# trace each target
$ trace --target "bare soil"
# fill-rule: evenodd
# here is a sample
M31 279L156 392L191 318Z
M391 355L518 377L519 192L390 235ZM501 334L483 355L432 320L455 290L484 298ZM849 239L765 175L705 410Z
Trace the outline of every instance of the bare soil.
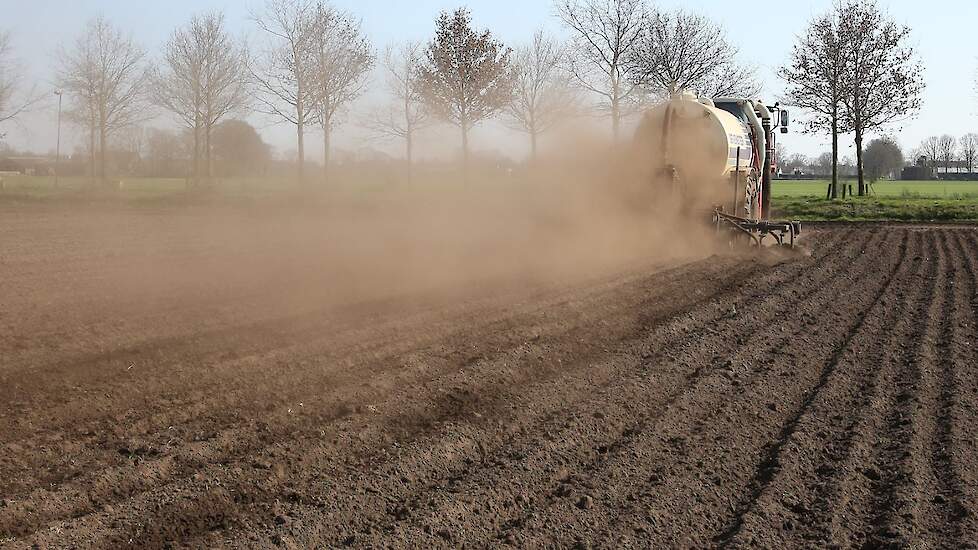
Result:
M0 218L0 546L8 547L483 547L507 544L518 547L976 547L978 524L978 229L969 226L843 225L815 229L805 240L811 254L716 255L682 260L651 259L574 278L559 276L403 289L385 296L353 291L339 297L315 277L323 265L282 254L280 243L258 230L242 239L243 224L214 222L203 240L188 238L202 226L147 209L110 213L9 206Z

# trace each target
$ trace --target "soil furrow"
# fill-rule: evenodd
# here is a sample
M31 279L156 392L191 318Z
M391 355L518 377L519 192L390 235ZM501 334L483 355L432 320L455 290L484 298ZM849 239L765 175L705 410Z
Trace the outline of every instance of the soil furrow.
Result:
M465 388L472 383L463 377L442 380L440 384L445 387L460 388L453 392L464 400L473 393L495 396L492 402L485 401L468 404L463 403L461 408L451 403L456 397L450 396L448 413L444 416L432 418L426 396L408 391L408 397L400 397L406 400L413 399L418 402L416 410L407 417L414 419L407 433L396 434L404 429L402 420L392 419L395 435L401 442L432 433L439 433L441 425L446 422L471 422L470 414L478 411L478 423L482 424L499 414L492 404L498 403L516 388L532 386L549 386L559 381L562 388L573 388L566 381L583 368L595 365L598 357L609 352L606 342L600 345L596 355L577 352L572 348L563 350L550 348L550 360L556 360L562 367L558 370L534 374L534 362L526 362L525 353L519 350L514 358L510 352L502 353L499 358L477 365L481 380L487 377L494 382L487 384L483 383L477 388ZM485 461L487 450L504 441L512 426L501 434L494 434L492 440L464 438L460 449L457 434L446 441L434 435L433 442L413 446L422 450L428 461L442 459L442 452L454 458L449 467L463 470L472 467L475 459ZM383 503L390 500L395 492L382 487L375 487L369 494L374 495L381 493L386 497L379 504L378 511L384 516L396 507ZM381 447L382 456L369 459L363 457L353 464L358 470L360 464L373 462L378 465L373 469L381 469L392 457ZM642 320L643 331L663 321L662 315L651 316L645 312L639 316ZM343 525L349 523L337 509L330 514L329 523ZM254 498L264 502L278 498L275 492L252 494ZM723 293L741 285L742 280L738 278L723 287ZM488 367L495 365L504 367L500 375L492 375ZM406 470L395 464L387 466L387 473ZM596 337L592 330L588 338L580 337L564 338L573 341L582 341ZM413 472L411 477L421 479L429 478L425 472ZM513 369L506 365L512 361L516 366L525 363L514 375ZM588 375L587 381L593 384L598 382L593 372ZM435 410L440 409L444 405L438 403L440 398L435 399ZM681 338L688 335L673 333L671 338ZM399 499L410 500L410 495L400 494ZM587 385L576 390L582 392L590 391ZM369 509L371 505L364 503L358 509ZM524 400L525 396L516 395L509 398ZM416 407L411 404L401 404L396 407ZM331 472L330 476L343 477L345 475ZM599 378L607 380L607 373L602 373ZM524 418L517 417L511 420L523 422ZM712 299L707 293L702 302ZM391 436L380 434L381 441ZM394 483L396 489L404 483ZM554 416L553 411L546 416ZM451 423L454 429L460 428ZM398 447L405 448L402 442ZM368 449L363 452L376 452Z
M727 525L714 537L714 541L724 545L731 543L737 535L741 534L745 524L745 516L755 507L766 489L774 482L778 473L783 469L786 449L790 447L799 428L803 426L804 418L809 415L819 399L831 390L830 385L836 377L843 357L853 344L854 338L864 330L868 315L876 308L893 282L907 251L907 235L903 234L898 260L889 268L889 272L874 292L872 299L855 311L852 323L843 330L839 343L834 343L825 366L819 373L815 384L806 390L799 404L778 431L776 437L767 447L744 494L747 498L731 506L733 514ZM790 532L797 528L791 520L786 520L780 526L782 530ZM850 280L858 282L862 280L860 276L855 276ZM828 336L823 333L822 338Z
M810 228L805 239L813 257L732 254L654 268L636 263L586 277L461 293L446 289L340 307L318 274L284 273L275 280L299 286L281 297L300 304L303 285L315 292L301 308L273 304L278 290L243 272L221 281L196 281L189 267L231 261L223 243L241 238L215 224L221 239L161 239L144 266L127 267L115 254L141 245L135 236L114 241L116 249L89 249L91 239L69 235L70 250L51 242L5 249L16 261L0 264L7 287L52 298L35 305L21 295L10 301L16 317L0 311L0 353L9 348L11 361L0 364L0 546L5 547L494 547L973 547L978 534L978 234L974 227L837 224ZM123 280L166 258L171 275L148 284ZM79 215L94 236L118 230L88 215ZM110 224L130 225L136 212L112 216ZM46 226L38 233L55 240L65 230ZM252 251L275 252L276 241L266 240ZM313 260L288 265L301 271L319 265Z
M255 440L258 446L248 446L241 448L240 443L248 441L255 438L246 438L241 441L241 435L248 435L239 433L237 437L232 438L241 450L229 456L225 455L219 455L208 458L205 463L219 463L234 460L238 457L243 457L252 452L258 448L269 447L279 440L298 439L309 439L314 441L320 439L318 432L321 430L321 426L315 430L315 436L306 435L304 436L300 433L293 432L281 434L270 439L267 434L259 432L257 435L258 439ZM284 414L280 414L281 420L281 425L289 427L297 419ZM182 469L188 473L195 471L194 468L201 468L204 464L194 462L185 465ZM734 276L735 281L740 280L748 275L749 272L739 272L735 270L729 273ZM180 478L180 476L170 475L161 479L167 481L168 483ZM127 494L123 492L113 496L113 501L118 500ZM141 484L134 487L141 492L149 488ZM499 332L502 334L507 334L511 331L505 331L501 328ZM195 453L199 454L201 450L196 450ZM504 323L509 326L510 321ZM669 289L668 284L664 288ZM173 472L174 475L180 472ZM312 417L312 421L317 420ZM166 461L166 459L161 459L161 461ZM418 414L413 416L417 418ZM610 313L614 313L613 309Z
M719 428L732 420L733 401L744 403L745 394L757 387L766 386L773 380L783 380L788 371L771 368L757 360L759 356L776 352L798 333L775 337L770 331L757 331L756 340L746 340L737 344L738 353L733 356L733 365L745 364L746 373L713 373L702 391L693 391L683 396L665 411L665 417L656 418L627 433L623 444L611 446L607 452L569 481L571 495L578 495L583 491L595 491L606 494L609 498L590 516L598 516L587 523L587 531L599 534L597 527L619 515L636 519L645 512L635 513L651 502L660 501L666 486L700 486L706 480L699 477L701 469L709 467L703 460L693 467L681 465L681 460L699 444L712 436L711 445L724 441L730 432ZM711 504L715 490L703 487L707 492L697 492L696 500L674 505L688 510L688 518L674 518L682 523L675 525L672 533L648 533L656 528L644 523L644 536L667 537L658 544L690 544L669 538L683 532L685 522L717 521L715 515L698 512ZM520 529L540 536L555 525L548 515L558 516L574 509L573 499L555 498L546 515L540 516L537 506L528 511L530 521ZM732 391L725 402L718 406L713 404L723 393ZM869 269L870 259L866 258L853 269ZM638 464L632 464L638 456L647 469L643 475ZM785 320L785 327L802 326L806 323L792 324L790 314ZM820 288L819 297L827 296L834 287ZM803 318L811 313L800 308L792 313ZM831 301L815 299L821 308L830 307ZM737 475L729 471L714 471L718 474ZM575 543L573 537L564 543ZM765 407L758 402L753 407ZM704 450L706 456L713 452ZM608 518L613 509L616 513ZM623 510L633 513L618 513Z
M922 514L922 528L931 544L961 546L960 512L963 508L960 499L960 483L951 464L951 456L954 452L951 434L951 411L957 384L954 372L953 341L955 333L953 325L957 316L957 297L956 286L960 285L959 273L961 258L955 254L948 242L948 232L941 232L938 236L942 264L939 269L946 274L943 284L939 314L932 324L935 332L928 334L926 352L920 365L927 385L918 420L927 426L914 434L924 436L914 449L927 457L925 478L928 483L927 490L918 495L918 501L924 500L929 513Z
M911 329L900 345L901 352L894 357L895 374L893 386L887 392L886 406L881 415L882 421L875 434L862 468L867 488L849 502L850 508L837 511L840 537L870 545L905 544L908 539L918 534L921 513L918 492L922 474L916 470L913 460L921 457L913 452L914 430L922 427L914 424L921 398L921 372L920 362L928 332L933 330L932 323L940 308L940 299L943 260L931 234L923 232L923 272L920 276L923 291L915 296L916 303L911 310L923 316L911 324Z
M520 439L528 442L519 445L509 443L465 470L462 476L449 477L430 486L429 490L436 493L435 500L450 505L450 495L444 494L444 485L451 485L450 493L464 493L491 488L490 492L479 495L479 500L490 501L499 494L518 495L530 499L549 494L568 480L558 477L550 480L545 488L521 486L512 487L508 468L513 467L513 460L540 468L551 454L567 458L576 453L586 453L588 462L600 459L601 455L612 451L637 430L635 426L611 424L622 412L627 403L650 398L641 394L653 391L655 406L641 416L648 418L665 409L680 396L693 390L699 381L717 369L717 358L713 357L708 368L697 368L677 386L668 375L669 363L700 355L709 349L716 356L723 354L716 341L724 339L733 342L747 338L749 333L730 333L723 324L703 335L690 334L685 340L693 348L680 352L665 350L645 361L646 366L633 373L617 371L611 379L619 389L598 387L591 392L608 401L577 403L553 416L548 415L543 426L534 426L532 433L543 432L551 443L543 449L535 448L525 434ZM813 284L810 292L795 293L791 304L780 304L780 308L767 311L761 320L751 310L772 307L755 297L741 300L740 306L732 309L759 322L782 317L794 309L798 302L807 298L821 285ZM509 513L518 512L518 506L506 511L498 511L484 518L499 525ZM649 386L645 378L654 373L657 381L672 392L659 398L660 390ZM433 524L448 511L428 505L425 515ZM559 420L568 417L586 419L592 416L586 409L600 410L594 416L599 420L577 420L568 424ZM593 440L584 448L578 448L582 430ZM426 520L421 519L407 523L406 528L421 531L419 524ZM470 498L469 508L478 504ZM484 529L472 525L470 519L469 528ZM845 260L839 265L850 265ZM762 282L758 287L765 288Z
M391 341L390 333L383 327L373 326L374 330L381 329L381 334L371 339L362 335L364 328L359 328L348 331L349 335L335 344L335 336L311 347L308 340L315 332L319 340L323 338L320 334L324 327L315 328L313 332L299 332L290 339L304 343L299 349L294 342L289 345L293 354L297 352L309 355L316 355L318 360L325 362L348 358L353 355L380 356L403 355L406 350L419 347L426 344L435 345L436 339L429 336L423 338L416 334L403 335L397 340ZM468 312L468 318L443 321L439 320L425 321L422 317L413 322L411 318L392 325L390 331L395 333L407 323L431 325L433 321L453 331L457 331L460 325L466 326L468 331L481 330L492 335L514 337L510 334L521 321L512 311L500 311L497 305L497 310L490 318L488 307L485 311ZM210 371L219 369L225 371L232 370L239 372L244 369L253 370L263 378L263 382L275 382L282 375L263 365L253 356L247 356L241 359L221 357L237 345L236 340L219 344L209 342L207 346L213 350L214 358L197 365L196 369L204 368L208 370L208 375L213 377L214 373ZM173 363L174 370L188 370L185 365L180 365L184 360L181 353L169 351L165 354L158 353L157 355L169 355L168 361ZM201 387L203 383L199 376L194 381L191 376L186 376L186 380L183 384L195 386L195 391L204 392L213 390L210 386ZM277 349L285 346L274 345L272 350L264 350L263 354L271 360L286 353ZM195 404L193 397L184 397L184 401L171 402L171 408L179 409L186 404ZM126 384L125 390L136 384L145 384L152 381L142 378L136 381L124 381L119 384ZM101 364L100 368L107 370L116 370L112 367L124 367L127 361L122 361L117 364ZM168 394L181 394L187 387L183 385L168 389ZM148 427L158 429L180 423L157 421L156 425ZM525 314L534 315L547 309L543 304ZM115 402L114 408L128 408L127 404ZM211 385L221 383L220 378L206 382ZM132 422L140 418L127 415L126 420ZM292 369L291 375L302 374L301 370ZM187 350L184 354L189 354L194 347L184 346ZM296 384L293 380L292 387L302 387L302 383ZM278 389L273 395L282 395L282 389ZM73 415L75 422L85 420ZM226 407L236 403L225 403L220 407ZM487 316L486 323L484 328L481 323ZM596 296L592 301L600 300L600 296ZM395 347L401 340L401 348ZM134 412L146 415L142 410ZM462 353L461 349L451 353ZM272 370L270 374L263 370ZM385 352L385 347L392 348ZM167 372L171 377L174 372ZM54 430L57 426L48 428ZM388 365L389 361L381 364ZM736 267L733 273L737 274Z
M778 532L801 546L826 534L827 526L826 513L839 488L832 480L851 455L856 431L875 421L879 392L893 379L885 358L888 350L899 338L898 322L907 316L908 297L899 298L900 283L913 274L914 262L901 259L879 298L863 317L863 323L854 331L833 362L835 369L820 390L813 395L808 409L801 411L791 433L785 438L777 456L771 459L772 468L766 482L758 486L757 499L744 511L734 529L723 540L726 545L749 547L774 545L771 535ZM919 246L908 242L904 232L900 258L904 258ZM877 365L863 357L878 357L883 360Z
M941 410L942 435L945 439L941 441L942 453L937 457L946 474L954 530L963 547L976 547L978 539L978 381L978 326L978 232L972 229L962 229L953 233L953 246L961 263L958 280L960 284L955 285L954 317L951 322L951 348L942 357L948 392Z
M133 466L121 468L115 482L99 484L106 489L111 488L111 494L89 494L80 502L88 501L101 505L112 504L126 498L131 494L151 489L156 483L180 479L187 476L208 464L229 462L283 440L307 438L317 438L325 420L346 416L341 402L337 407L338 412L326 412L327 418L312 412L297 416L284 409L267 411L274 414L265 417L262 427L256 434L253 423L246 424L243 431L210 436L218 442L229 441L232 446L223 450L217 449L208 453L199 445L192 445L187 450L190 454L188 458L174 464L174 458L180 460L180 454L153 459L139 467L153 469L153 461L166 465L167 475L146 480L140 477L130 480L126 478L132 470ZM359 378L364 370L381 371L397 358L392 355L382 355L365 369L350 370L350 375ZM511 339L513 330L508 328L516 321L512 319L496 321L499 325L493 332L499 335L501 346ZM491 333L479 333L483 341L475 349L492 347ZM751 271L734 270L730 272L733 281L738 281L749 275ZM313 411L316 403L315 398L304 401ZM549 330L563 331L563 323L559 322ZM666 274L663 288L668 289L671 275ZM545 325L539 325L535 336L540 337ZM610 317L616 316L616 310L612 309L604 313ZM535 326L524 319L517 326ZM359 396L361 400L370 399L369 391ZM426 354L423 349L411 351L422 356ZM281 432L268 431L276 426L281 426ZM82 514L85 510L73 510L72 515ZM46 514L36 516L38 521L42 521ZM431 370L425 367L420 374L426 374ZM84 486L84 480L74 485ZM337 383L338 391L344 385ZM561 337L559 331L554 337ZM388 382L383 387L391 387ZM374 390L375 397L380 394ZM216 419L208 418L211 423ZM303 429L303 423L309 426ZM448 362L446 368L453 364Z
M507 382L509 382L508 379Z

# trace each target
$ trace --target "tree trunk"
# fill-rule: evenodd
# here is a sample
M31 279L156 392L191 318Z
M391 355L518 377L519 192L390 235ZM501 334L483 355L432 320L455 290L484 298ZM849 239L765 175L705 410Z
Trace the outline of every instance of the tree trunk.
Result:
M99 153L100 175L101 183L106 186L108 182L107 173L107 132L106 124L103 121L100 125L99 134Z
M611 80L612 87L611 92L611 106L612 128L612 133L613 141L617 142L619 136L621 115L620 108L621 107L620 103L621 99L619 91L620 89L620 81L612 71Z
M538 139L538 132L534 129L530 129L531 149L531 161L535 164L537 160L538 152L538 147L537 143Z
M297 178L300 185L304 182L304 121L300 117L297 123Z
M297 177L300 187L304 182L304 142L305 106L303 101L305 89L305 82L301 79L297 78L296 93L296 105L297 149L297 159L298 163L297 170Z
M200 171L200 136L199 121L195 121L195 125L193 129L193 154L191 170L191 182L196 186L198 182Z
M620 129L620 109L619 98L613 97L611 103L612 132L613 141L617 142Z
M205 124L205 136L204 141L206 177L208 184L212 183L213 173L213 164L211 142L212 123L208 120Z
M330 147L331 131L328 122L323 124L324 140L324 153L323 176L324 184L329 182L330 162Z
M463 181L467 183L468 182L469 164L468 126L463 122L461 126L462 138L463 168Z
M89 169L92 187L96 182L96 154L97 156L96 147L96 129L94 123L90 129L90 150L89 154L90 158L89 165L90 163Z
M412 183L413 155L413 131L409 128L405 136L406 147L407 177L407 181L409 185Z
M413 176L412 172L413 150L413 135L414 131L411 114L411 106L410 102L411 94L411 80L406 80L403 96L403 104L405 124L405 157L407 165L406 168L407 184L411 185ZM405 74L410 75L410 71L406 67Z
M830 189L831 189L831 199L838 199L838 159L839 145L838 141L839 137L838 128L838 118L837 111L833 113L832 122L832 177Z
M858 196L862 197L866 194L863 163L862 130L859 126L859 124L856 124L855 137L857 164L858 188Z

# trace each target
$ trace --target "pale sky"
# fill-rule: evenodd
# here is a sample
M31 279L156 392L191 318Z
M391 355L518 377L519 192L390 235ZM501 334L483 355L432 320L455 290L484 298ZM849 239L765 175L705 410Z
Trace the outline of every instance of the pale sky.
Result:
M260 35L249 18L249 8L260 8L262 0L170 0L166 1L106 0L0 0L0 27L12 30L15 52L41 90L53 90L52 78L58 44L70 44L86 20L100 13L129 32L153 58L173 28L185 23L194 12L217 9L224 11L229 29L259 43ZM893 127L890 133L909 151L928 135L948 133L957 136L978 130L978 97L974 88L978 66L978 47L973 39L978 18L978 3L968 0L880 0L894 19L913 28L912 39L925 68L926 89L922 110L916 118ZM550 0L470 0L466 2L439 0L333 0L334 4L362 19L364 29L378 51L388 44L409 39L427 41L433 33L433 23L440 10L450 10L462 5L471 9L476 26L489 29L510 47L529 40L534 30L543 27L557 36L568 36L554 16ZM762 98L772 103L784 89L776 70L786 62L796 35L804 29L809 19L829 8L831 0L808 1L782 0L757 0L747 3L716 0L658 0L657 5L667 8L683 7L707 15L726 28L729 40L740 48L741 61L757 66L763 86ZM54 150L56 106L54 102L24 117L19 124L6 126L7 140L16 147L43 151ZM525 153L524 140L516 135L510 137L496 123L477 130L473 147L497 148L517 157ZM288 125L270 125L269 119L249 117L278 152L294 148L294 131ZM815 155L827 149L827 139L793 132L781 140L789 151ZM353 113L336 146L349 149L366 146L382 147L356 127ZM321 158L321 137L310 134L306 152L312 158ZM72 151L79 132L65 125L64 151ZM374 95L363 98L354 110L364 110L383 101ZM842 155L852 154L851 138L845 138ZM170 125L164 116L150 124L162 127ZM793 119L805 115L795 110Z

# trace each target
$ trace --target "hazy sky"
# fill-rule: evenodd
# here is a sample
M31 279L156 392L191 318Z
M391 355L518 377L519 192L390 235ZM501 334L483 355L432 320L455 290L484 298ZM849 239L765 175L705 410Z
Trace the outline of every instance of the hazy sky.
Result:
M152 57L174 27L181 25L195 12L214 9L224 10L229 28L257 45L261 37L249 19L249 9L261 7L262 0L175 0L161 1L113 0L0 0L0 26L12 31L16 53L41 89L53 89L52 76L58 44L70 44L86 19L100 13L130 32ZM893 128L891 132L908 150L930 135L948 133L958 136L978 129L978 99L975 89L978 49L972 40L978 18L978 4L970 0L880 0L895 19L913 27L912 41L924 63L927 87L920 116ZM465 2L434 0L333 0L335 4L361 17L365 29L376 48L405 39L428 40L433 32L433 22L439 11L464 5L471 9L476 25L488 28L510 46L528 40L536 28L543 27L558 35L567 35L553 15L549 0L472 0ZM762 97L772 102L783 90L775 71L785 62L795 38L813 16L827 9L832 1L758 0L748 3L713 0L660 0L657 5L669 8L682 7L708 15L726 27L729 39L740 48L742 61L757 65L764 88ZM54 149L55 103L24 117L19 125L6 128L8 141L15 146L42 151ZM497 147L511 154L523 154L523 139L498 139L504 131L490 124L474 140L474 147ZM253 117L266 140L280 151L294 148L294 133L288 125L270 125L270 121ZM827 139L793 132L781 140L789 151L816 154L826 149ZM352 123L356 118L351 116L337 147L378 146ZM317 136L311 136L307 148L311 158L322 158ZM71 150L76 140L75 131L66 127L66 150ZM355 109L365 109L381 100L367 96ZM163 117L151 124L165 127L169 122ZM848 137L843 148L843 155L851 153ZM793 111L793 118L804 115Z

